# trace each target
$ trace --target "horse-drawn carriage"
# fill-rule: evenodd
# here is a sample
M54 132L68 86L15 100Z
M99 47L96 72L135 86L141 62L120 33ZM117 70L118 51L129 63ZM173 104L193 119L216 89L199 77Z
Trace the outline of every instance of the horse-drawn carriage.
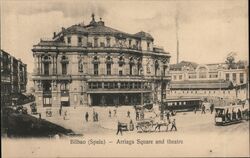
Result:
M136 106L135 109L137 111L140 113L143 113L143 117L145 112L145 117L141 118L136 122L135 126L138 132L154 132L157 128L160 132L161 127L166 127L166 131L167 130L169 123L169 121L163 120L162 119L160 111L157 111L159 110L153 108L153 103L145 103L144 105L140 106Z

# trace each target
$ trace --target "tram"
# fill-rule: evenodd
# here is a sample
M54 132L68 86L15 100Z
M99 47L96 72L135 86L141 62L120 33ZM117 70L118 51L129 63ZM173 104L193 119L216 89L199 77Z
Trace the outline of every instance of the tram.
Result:
M244 105L229 105L231 106L217 107L215 109L215 125L227 125L241 122L244 118L245 117L245 113L243 113L247 110L242 106Z
M202 103L202 100L199 98L178 98L176 99L167 99L163 102L163 106L164 110L175 111L192 111L196 109L197 110L201 107Z

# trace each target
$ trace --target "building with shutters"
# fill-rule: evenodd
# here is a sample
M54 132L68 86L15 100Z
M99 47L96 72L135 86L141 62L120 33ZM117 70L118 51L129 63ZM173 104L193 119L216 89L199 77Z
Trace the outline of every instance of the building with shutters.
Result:
M88 25L78 24L63 29L58 33L54 33L52 40L42 40L32 48L35 66L32 78L35 84L35 88L36 102L38 106L48 107L73 106L94 106L129 105L136 105L151 101L159 101L166 96L166 91L170 83L169 68L170 54L160 47L154 45L154 38L148 33L142 31L134 34L126 33L106 26L103 20L96 21L93 13L92 19Z

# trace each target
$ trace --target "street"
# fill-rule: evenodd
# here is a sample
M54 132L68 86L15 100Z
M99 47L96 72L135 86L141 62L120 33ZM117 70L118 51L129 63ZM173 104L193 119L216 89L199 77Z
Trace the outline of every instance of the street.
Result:
M69 119L64 120L63 117L56 113L56 109L53 109L53 117L45 117L45 109L42 113L42 117L52 122L73 130L74 132L83 134L83 137L69 137L58 139L54 138L50 139L41 139L38 141L35 139L18 139L18 141L10 139L4 139L3 143L5 147L10 145L22 147L22 149L15 152L7 153L11 156L21 155L24 157L32 153L32 157L41 156L68 156L72 157L79 156L95 156L99 157L104 156L114 157L121 156L119 152L127 153L123 156L139 156L143 155L156 157L159 156L205 156L209 157L220 156L248 156L249 152L249 123L247 120L240 123L227 126L214 126L214 114L211 114L207 111L205 115L198 111L195 115L193 112L179 113L174 117L176 120L176 124L178 131L165 132L164 128L161 132L153 132L139 133L136 131L127 131L122 134L116 135L117 127L117 120L129 120L126 115L127 110L131 110L131 117L134 121L135 117L131 107L122 106L117 108L117 117L113 116L114 107L95 107L94 110L99 113L99 122L92 122L92 115L93 109L85 107L67 108ZM90 121L86 123L84 115L87 110L90 115ZM108 114L109 108L112 112L112 117L109 118ZM28 144L33 148L25 148ZM49 153L46 151L51 151L52 147L54 151ZM9 152L6 148L3 152Z

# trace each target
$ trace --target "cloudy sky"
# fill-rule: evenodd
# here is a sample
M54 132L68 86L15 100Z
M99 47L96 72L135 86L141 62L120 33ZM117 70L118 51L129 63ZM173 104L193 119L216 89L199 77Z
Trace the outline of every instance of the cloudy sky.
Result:
M248 8L247 0L165 0L167 1L159 0L119 0L115 1L107 0L104 2L100 0L96 1L90 1L84 0L78 1L34 0L36 1L22 0L17 1L11 0L1 0L1 48L28 64L28 71L32 73L33 67L32 46L38 43L41 38L51 38L54 32L59 32L62 27L68 27L74 24L83 23L88 24L91 19L91 13L95 13L97 19L102 18L106 25L128 33L135 33L142 30L150 33L155 39L154 44L163 46L165 50L171 53L171 63L176 63L176 30L178 30L179 43L180 60L193 61L199 63L210 63L223 62L229 52L237 52L237 59L248 59ZM178 19L178 29L177 29L175 19Z

